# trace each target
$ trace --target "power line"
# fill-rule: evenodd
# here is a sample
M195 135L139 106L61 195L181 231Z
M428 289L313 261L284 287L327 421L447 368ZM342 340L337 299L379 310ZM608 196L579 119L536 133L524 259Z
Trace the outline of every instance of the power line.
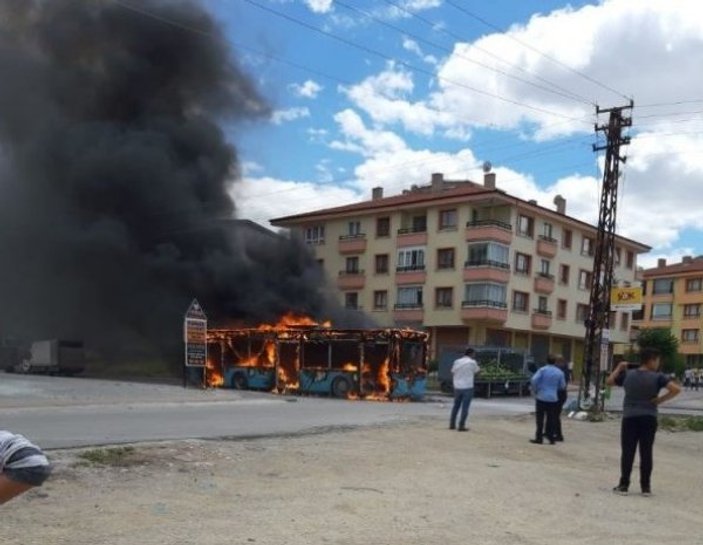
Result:
M340 6L348 10L362 15L394 31L412 38L418 42L428 45L446 53L452 54L452 50L445 46L418 36L375 16L370 13L350 5L340 0L335 0L335 5ZM582 103L591 106L595 105L585 99L575 98L571 93L567 94L535 83L484 63L461 54L455 53L457 57L476 65L531 86L546 92L550 93Z
M680 105L693 104L703 103L703 99L692 99L688 100L682 100L670 102L651 103L642 105L638 105L638 109L659 107Z
M580 76L590 82L619 96L624 98L629 101L631 98L613 88L578 70L541 51L530 44L523 41L508 33L503 29L471 11L458 4L452 0L444 0L448 5L476 20L488 27L499 32L522 46L536 53L550 61L575 74Z
M580 95L561 86L538 75L532 73L520 66L510 62L490 51L475 44L471 44L473 48L515 70L522 72L535 79L555 88L574 99L593 106L593 102ZM407 14L411 17L423 22L432 28L460 42L468 41L465 38L457 34L442 26L438 27L437 23L408 9L392 0L382 0L390 5Z
M458 87L464 88L478 94L493 98L527 109L552 116L575 120L575 118L556 112L514 100L470 85L464 84L436 74L431 71L392 57L380 51L370 47L353 41L308 23L302 20L253 0L241 0L247 3L273 15L330 38L342 43L378 57L406 67L412 71L424 74Z

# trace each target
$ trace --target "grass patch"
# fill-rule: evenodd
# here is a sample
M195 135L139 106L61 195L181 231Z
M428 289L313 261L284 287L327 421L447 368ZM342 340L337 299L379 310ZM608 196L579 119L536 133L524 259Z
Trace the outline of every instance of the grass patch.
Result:
M82 452L78 455L80 465L86 465L90 464L95 465L108 466L125 467L139 462L135 458L136 448L129 446L124 447L104 448L93 449Z
M662 429L673 432L682 431L690 431L699 432L703 431L703 416L675 416L668 415L659 417L659 425Z

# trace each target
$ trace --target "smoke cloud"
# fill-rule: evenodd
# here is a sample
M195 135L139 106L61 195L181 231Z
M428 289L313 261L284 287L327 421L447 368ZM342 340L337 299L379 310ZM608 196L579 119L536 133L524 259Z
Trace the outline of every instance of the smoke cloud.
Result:
M252 323L272 319L289 310L348 320L320 288L323 282L313 260L296 241L263 235L252 238L247 227L234 228L226 219L235 217L235 206L228 194L228 184L239 176L236 151L226 140L220 126L267 115L267 105L235 60L217 24L196 1L139 0L138 8L156 17L145 16L110 0L0 0L0 256L0 334L33 339L61 337L82 339L106 356L142 353L164 354L180 346L182 317L192 297L197 297L213 321L236 320Z

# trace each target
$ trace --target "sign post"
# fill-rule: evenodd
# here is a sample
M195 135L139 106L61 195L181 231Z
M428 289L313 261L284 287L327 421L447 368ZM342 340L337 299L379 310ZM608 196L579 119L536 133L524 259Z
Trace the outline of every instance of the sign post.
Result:
M184 337L185 349L184 372L184 388L187 387L188 368L202 368L202 374L203 388L206 384L207 340L207 318L197 299L194 299L186 312L184 322Z

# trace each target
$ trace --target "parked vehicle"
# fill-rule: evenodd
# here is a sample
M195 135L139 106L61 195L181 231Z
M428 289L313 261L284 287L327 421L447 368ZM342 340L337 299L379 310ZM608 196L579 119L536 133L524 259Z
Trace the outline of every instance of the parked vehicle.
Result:
M529 393L529 379L536 369L532 358L526 350L502 347L475 347L475 357L482 371L475 377L475 395L482 397L490 397L494 395L524 395ZM446 347L440 351L438 377L442 392L449 393L453 392L451 370L453 362L464 354L465 347Z
M71 376L83 372L85 365L85 355L83 343L79 341L73 341L53 339L53 340L36 341L30 344L29 350L18 348L14 351L5 366L5 371L26 374L43 374Z

